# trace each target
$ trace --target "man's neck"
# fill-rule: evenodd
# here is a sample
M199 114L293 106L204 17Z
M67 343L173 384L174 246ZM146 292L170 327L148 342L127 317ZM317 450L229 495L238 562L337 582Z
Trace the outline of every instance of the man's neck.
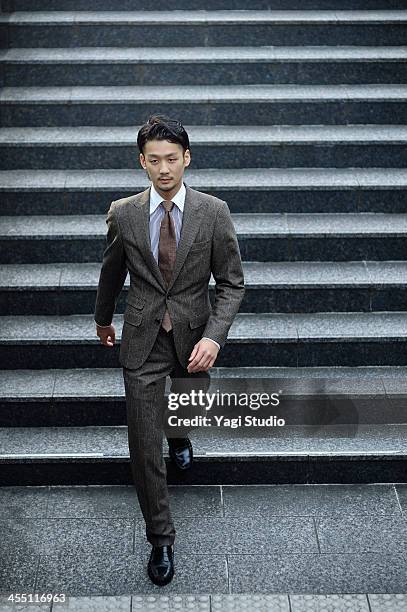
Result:
M181 187L183 181L181 180L172 190L168 191L162 191L158 186L154 185L154 187L158 194L165 200L170 201L177 194Z

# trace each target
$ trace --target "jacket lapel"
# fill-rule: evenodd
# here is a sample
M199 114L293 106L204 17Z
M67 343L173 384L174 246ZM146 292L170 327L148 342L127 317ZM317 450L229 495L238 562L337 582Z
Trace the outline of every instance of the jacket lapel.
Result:
M153 275L163 288L167 291L171 289L184 263L188 253L202 221L205 205L201 200L198 193L192 189L184 182L186 189L185 200L182 224L179 242L177 249L176 257L173 274L170 283L167 287L158 265L151 250L149 222L150 187L137 196L133 203L137 212L136 218L134 222L133 230L139 244L141 252Z

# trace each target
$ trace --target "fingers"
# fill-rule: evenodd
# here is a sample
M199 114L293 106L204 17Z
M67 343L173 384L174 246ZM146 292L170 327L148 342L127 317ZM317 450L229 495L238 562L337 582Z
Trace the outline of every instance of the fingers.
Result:
M189 361L190 361L196 357L199 347L199 343L198 343L195 345L190 357L189 356ZM191 365L190 363L189 365Z
M191 354L190 359L191 360L187 368L188 372L195 371L195 368L197 365L201 360L204 355L203 351L200 347L199 342L194 348Z
M103 329L97 328L97 334L100 340L101 344L105 345L103 346L113 347L115 342L115 330L112 324L109 328L108 328Z
M211 361L206 361L204 362L200 361L196 367L192 368L191 369L190 364L187 369L189 373L193 372L206 371L211 367L212 367L214 360L209 360Z
M198 343L191 354L192 360L188 365L187 370L190 374L192 372L205 371L211 367L215 361L216 357L212 355L210 351L206 348L200 347ZM194 352L196 354L194 357Z

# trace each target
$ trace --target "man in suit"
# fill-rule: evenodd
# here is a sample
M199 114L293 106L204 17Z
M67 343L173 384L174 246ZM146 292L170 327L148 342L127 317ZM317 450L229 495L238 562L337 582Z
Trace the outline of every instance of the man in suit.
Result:
M237 238L227 203L218 198L193 189L183 182L184 169L190 164L190 148L188 135L181 123L162 115L154 115L139 129L137 140L140 162L151 182L150 187L138 194L113 201L107 213L107 237L97 292L95 311L96 332L102 344L111 348L115 342L115 331L112 320L118 298L128 272L130 276L119 355L125 386L129 445L132 472L140 505L146 525L146 536L152 547L148 567L148 575L155 584L166 585L174 575L173 545L176 533L169 506L166 467L162 452L163 432L167 434L170 456L176 467L183 470L189 468L192 462L192 445L186 433L190 428L185 428L173 434L165 420L165 384L167 374L172 378L171 393L207 389L209 385L209 371L226 341L228 332L239 309L245 291L242 264ZM212 309L208 291L211 272L215 281L215 301Z

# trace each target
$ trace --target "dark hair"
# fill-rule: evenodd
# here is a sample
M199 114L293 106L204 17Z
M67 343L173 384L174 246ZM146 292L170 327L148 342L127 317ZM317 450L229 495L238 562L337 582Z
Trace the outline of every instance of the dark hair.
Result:
M149 117L147 121L140 129L137 136L137 143L140 153L144 153L143 150L146 142L152 140L165 140L179 144L183 147L183 152L190 147L189 139L188 135L180 121L174 119L170 119L168 116L161 114L154 114Z

